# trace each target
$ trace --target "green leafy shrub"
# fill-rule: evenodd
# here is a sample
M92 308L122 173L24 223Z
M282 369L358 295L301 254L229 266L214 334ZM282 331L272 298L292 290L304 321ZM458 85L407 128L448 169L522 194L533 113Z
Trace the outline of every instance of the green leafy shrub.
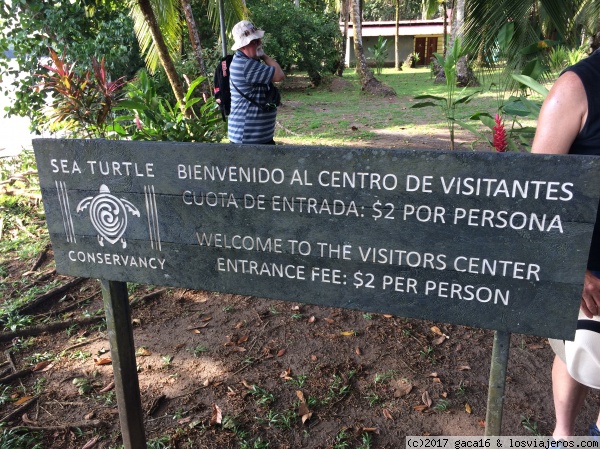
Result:
M265 30L264 44L266 53L275 58L284 70L288 72L294 67L301 71L306 71L313 85L319 85L324 74L335 72L339 59L339 50L341 46L341 35L339 31L338 18L336 14L317 14L301 7L296 8L282 2L274 2L267 5L258 5L252 8L253 15L252 19L258 27Z
M0 84L0 92L14 92L14 98L7 110L9 115L28 117L32 120L32 129L38 129L45 104L45 94L35 87L39 82L40 64L49 64L48 47L61 49L70 61L78 61L79 71L92 70L91 62L94 55L98 60L104 55L106 62L106 69L116 78L133 76L144 64L139 55L139 49L127 8L123 8L122 3L112 0L91 3L85 0L75 0L64 2L49 2L45 0L29 0L25 2L4 2L0 12L0 21L4 24L0 29L0 78L4 78L4 82ZM7 80L19 75L11 84ZM4 52L10 48L12 52Z
M126 88L128 95L128 99L122 101L117 109L126 113L115 119L114 131L121 137L136 140L163 141L196 142L218 142L223 139L224 129L218 107L213 97L194 97L194 91L202 82L205 78L199 77L191 83L185 97L185 114L178 101L174 106L157 94L155 83L145 70L141 70L135 82L129 83Z
M54 50L49 49L53 64L43 66L49 73L40 75L43 80L41 84L42 90L50 94L52 99L50 112L42 121L54 131L59 130L66 131L71 137L98 138L106 138L113 107L117 104L122 95L121 90L125 84L125 76L111 82L105 67L104 57L99 63L94 56L92 62L93 71L88 70L81 74L75 70L75 63L69 64L64 55L60 57Z
M376 74L379 75L381 74L388 54L387 47L387 39L384 39L383 36L379 36L378 40L375 46L368 49L372 54L375 61L376 70Z

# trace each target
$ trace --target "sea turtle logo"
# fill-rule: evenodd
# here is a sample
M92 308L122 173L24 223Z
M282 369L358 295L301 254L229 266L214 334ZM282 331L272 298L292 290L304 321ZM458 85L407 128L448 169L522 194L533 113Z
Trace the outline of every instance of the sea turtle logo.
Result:
M84 198L78 205L76 211L80 212L84 210L89 206L89 213L92 224L98 233L98 241L101 246L104 246L104 239L113 244L120 240L124 249L126 246L126 241L122 238L127 226L127 214L128 212L135 216L140 217L140 213L136 207L130 202L124 199L120 199L111 194L109 188L103 184L99 190L99 194L93 197Z

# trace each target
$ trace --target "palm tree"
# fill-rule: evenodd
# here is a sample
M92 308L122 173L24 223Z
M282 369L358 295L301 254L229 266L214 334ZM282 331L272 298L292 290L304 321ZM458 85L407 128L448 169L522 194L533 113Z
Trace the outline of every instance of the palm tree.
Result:
M395 69L401 72L402 68L402 64L400 60L399 37L399 30L400 8L400 0L396 0L395 7Z
M368 66L362 44L362 22L360 8L360 0L351 0L351 18L353 25L354 50L356 61L356 69L360 79L362 89L370 93L386 96L395 96L396 94L394 90L377 80Z
M165 70L168 79L177 100L182 106L185 102L184 99L185 95L182 82L178 75L173 62L172 54L176 54L176 50L172 46L178 41L174 41L173 35L178 32L177 25L172 25L168 27L160 27L152 5L149 0L134 0L130 3L131 15L134 21L134 28L136 32L142 53L145 55L146 63L151 73L155 70L159 61ZM166 8L160 11L171 17L178 17L179 13L172 0L165 0L160 3ZM149 52L152 43L154 52ZM177 20L172 23L181 23Z
M457 37L464 41L464 34L465 0L455 0L455 5L453 13L454 19L452 25L452 32L448 46L452 47ZM472 87L480 85L468 63L468 56L461 56L457 62L457 81L459 86L470 86Z
M176 71L173 60L179 55L179 47L183 34L183 25L181 19L181 8L186 12L186 19L193 46L199 61L199 67L206 74L206 69L202 69L204 62L202 56L200 41L194 37L199 36L192 16L187 14L189 0L129 0L130 14L134 23L134 28L148 69L152 74L157 68L159 63L163 66L177 100L183 105L184 95L183 85ZM229 27L246 15L247 11L243 0L227 0L228 9L218 8L222 0L210 0L207 5L208 16L212 19L215 29L223 28L226 23ZM223 29L222 36L226 36ZM225 43L223 38L224 50Z
M344 24L341 49L340 50L340 59L338 64L337 75L342 77L345 66L345 62L347 46L348 39L349 21L349 0L338 0L336 3L336 7L339 12L341 21L343 21Z
M208 77L202 53L202 47L200 38L193 13L190 0L181 0L181 3L188 29L190 40L202 75L208 78Z
M530 0L526 1L508 0L479 0L470 2L466 5L465 42L474 53L481 48L484 63L493 64L496 48L496 31L503 24L509 22L514 23L514 34L507 53L507 69L513 71L522 69L528 60L521 50L545 38L557 38L572 46L580 46L582 33L592 37L598 30L598 19L600 15L600 3L596 0Z

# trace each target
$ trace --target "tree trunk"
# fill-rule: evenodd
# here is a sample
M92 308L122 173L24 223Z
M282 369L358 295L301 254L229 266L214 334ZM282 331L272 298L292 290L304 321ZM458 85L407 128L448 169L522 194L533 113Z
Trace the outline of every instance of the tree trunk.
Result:
M148 26L157 49L161 63L164 68L173 91L178 102L180 103L183 110L185 107L185 95L182 83L177 73L172 59L169 53L165 42L159 27L154 13L149 0L137 0L138 4Z
M396 0L395 29L395 69L401 72L402 68L402 63L400 60L399 37L399 28L400 6L400 0Z
M362 25L360 11L359 0L351 0L352 4L351 9L351 15L353 26L354 50L356 61L356 68L361 84L362 89L372 94L376 94L384 96L395 96L396 94L394 90L377 80L368 66L362 44Z
M457 72L457 84L462 87L468 86L473 87L480 85L468 63L468 57L466 55L458 59L456 68ZM465 0L456 0L455 11L455 21L453 22L451 42L453 46L456 39L460 35L462 40L464 28L465 6Z
M337 71L337 75L341 77L345 68L345 63L347 47L348 33L349 26L348 23L348 0L341 0L341 6L340 17L344 24L344 29L342 39L342 44L340 52L340 57Z
M202 83L203 89L201 89L207 93L210 93L209 78L206 69L202 53L202 49L201 42L196 23L193 14L190 0L181 0L182 5L189 33L191 44L199 66L201 73L207 79Z

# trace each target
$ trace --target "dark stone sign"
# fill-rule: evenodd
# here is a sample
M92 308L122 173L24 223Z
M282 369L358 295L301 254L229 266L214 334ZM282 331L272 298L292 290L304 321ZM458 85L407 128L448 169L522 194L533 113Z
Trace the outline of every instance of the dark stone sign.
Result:
M34 143L48 225L59 272L70 275L218 291L370 311L506 331L561 338L573 337L591 236L600 194L600 158L572 156L285 146L259 146L38 139Z

